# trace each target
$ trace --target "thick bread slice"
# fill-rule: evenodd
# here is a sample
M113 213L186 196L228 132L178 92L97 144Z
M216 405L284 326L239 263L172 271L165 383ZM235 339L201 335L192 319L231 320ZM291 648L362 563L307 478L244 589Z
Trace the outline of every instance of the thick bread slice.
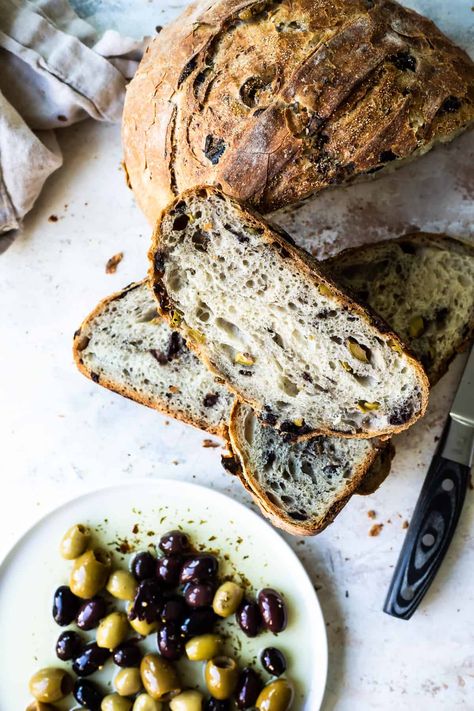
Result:
M155 301L145 281L131 285L102 301L84 321L75 334L73 348L74 357L79 370L94 381L120 394L212 433L224 436L227 430L227 424L233 397L230 393L186 346L180 334L172 330L158 314Z
M474 245L447 237L418 233L364 247L349 249L326 261L326 265L343 286L351 290L359 300L369 303L372 308L386 320L403 341L409 344L412 352L423 365L432 385L438 381L449 365L448 352L453 357L470 338L474 327Z
M426 363L428 376L432 385L440 378L457 352L470 342L474 335L474 247L447 237L418 233L393 240L345 251L327 262L344 284L354 288L359 297L364 297L395 327L404 334L421 361ZM323 437L307 442L292 444L284 441L271 428L262 426L248 405L236 403L232 411L230 429L231 445L242 466L239 474L263 511L278 526L296 535L313 535L321 531L331 522L353 493L369 494L373 492L388 474L393 451L391 443ZM423 319L424 328L420 327L419 316ZM416 317L417 329L412 325Z
M200 0L189 5L180 16L152 40L127 91L122 128L126 167L137 201L153 225L162 210L179 192L202 183L221 184L226 192L267 212L300 200L317 191L349 181L388 166L393 167L427 151L436 143L448 141L469 125L474 117L474 67L472 61L427 19L390 0Z
M405 349L398 337L374 314L355 302L337 286L324 268L308 255L291 244L265 221L213 188L202 187L183 194L165 210L156 229L150 254L153 287L163 315L178 327L199 356L233 391L257 410L264 421L290 436L308 438L320 434L335 434L348 437L365 438L397 432L410 426L426 410L428 383L422 367Z

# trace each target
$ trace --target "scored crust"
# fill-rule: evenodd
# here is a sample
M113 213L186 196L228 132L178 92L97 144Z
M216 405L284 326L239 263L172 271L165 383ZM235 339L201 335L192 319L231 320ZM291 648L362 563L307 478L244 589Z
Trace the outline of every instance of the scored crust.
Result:
M138 203L153 225L160 212L179 192L200 183L217 184L231 195L267 212L299 201L320 190L399 163L426 152L434 143L448 141L468 126L474 119L474 65L466 53L456 46L429 20L391 0L200 0L188 6L180 16L151 41L138 70L127 91L122 128L125 164Z
M412 415L410 419L399 425L392 425L380 431L369 431L353 433L335 431L325 428L299 434L295 432L295 439L301 441L321 434L326 435L363 439L385 435L390 435L408 428L425 413L428 401L429 385L427 377L421 365L411 354L408 348L381 318L367 306L362 306L348 297L334 281L329 271L308 254L289 242L289 237L280 228L270 224L253 210L244 208L234 199L224 195L212 186L199 186L185 191L164 210L155 227L149 252L150 266L149 275L152 289L157 301L160 313L171 323L173 318L173 306L163 282L162 260L166 257L160 237L162 223L165 216L172 213L179 203L185 203L187 198L196 195L203 197L210 195L217 196L233 205L246 221L263 231L260 238L270 245L277 245L279 250L291 259L303 278L317 287L323 285L331 292L333 297L341 307L349 307L372 329L376 331L378 337L391 342L401 351L418 374L421 402L419 410ZM201 344L194 340L191 333L186 330L186 325L182 322L176 327L183 332L188 345L213 373L220 377L224 377ZM226 382L227 388L259 412L263 405L243 393L232 383Z
M73 355L75 363L80 372L94 382L129 399L156 410L164 414L182 421L197 428L223 438L227 437L227 423L221 422L215 425L209 424L202 418L193 416L189 411L175 406L171 407L168 401L164 399L148 398L138 393L133 389L95 373L84 364L81 354L88 342L84 332L88 332L91 324L107 305L116 300L122 298L127 293L142 286L148 279L133 283L121 290L103 299L83 321L81 325L74 334L73 345Z

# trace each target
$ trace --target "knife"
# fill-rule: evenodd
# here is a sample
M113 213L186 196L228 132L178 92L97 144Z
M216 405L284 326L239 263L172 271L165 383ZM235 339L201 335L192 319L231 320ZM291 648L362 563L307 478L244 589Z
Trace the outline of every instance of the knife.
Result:
M392 579L383 609L385 613L401 619L410 619L427 591L443 560L453 536L461 513L469 481L474 452L474 346L466 365L444 429L424 482Z

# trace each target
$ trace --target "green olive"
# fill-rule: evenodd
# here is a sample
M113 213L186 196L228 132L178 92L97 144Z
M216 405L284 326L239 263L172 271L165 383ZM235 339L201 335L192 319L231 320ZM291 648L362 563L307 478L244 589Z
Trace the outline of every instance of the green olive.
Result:
M36 701L31 702L27 708L26 711L56 711L57 707L47 704L34 700Z
M107 580L110 566L110 556L107 552L100 550L89 550L75 560L70 575L70 590L77 596L84 599L88 599L93 597L102 590Z
M101 620L97 629L96 638L96 642L99 647L112 650L125 640L129 631L129 626L126 614L121 612L112 612Z
M172 663L162 658L155 654L148 654L143 657L140 667L140 672L143 685L146 691L152 699L168 701L181 692L181 684L178 673Z
M149 623L145 620L139 620L138 617L132 620L128 617L129 624L137 633L143 637L146 637L156 631L158 626L156 621ZM127 608L127 612L130 613L132 606L131 603Z
M203 700L203 696L199 691L193 690L189 690L181 693L172 699L169 704L170 711L202 711Z
M109 694L102 699L101 706L101 711L130 711L132 708L132 701L121 696L117 694Z
M292 684L286 679L281 678L270 683L263 689L258 697L256 704L256 708L260 711L288 711L292 704L294 696L294 690Z
M130 668L124 668L119 671L114 680L114 687L118 694L122 696L132 696L138 693L142 688L140 673L138 668L128 667Z
M133 707L132 711L162 711L163 705L160 701L152 699L148 694L144 693L138 696L135 701Z
M243 599L244 591L241 587L232 581L229 581L222 584L216 591L213 602L213 609L216 614L221 617L226 618L235 613Z
M90 537L90 532L88 528L81 524L75 524L66 532L61 541L60 546L60 553L63 558L67 560L75 559L82 555L86 551Z
M239 674L239 670L236 661L230 657L220 656L208 661L205 670L205 679L208 690L213 697L219 700L225 700L231 697L236 687Z
M68 673L63 669L50 667L42 669L35 673L31 678L29 684L29 691L36 700L40 702L46 703L59 701L71 692L73 684L72 680Z
M132 601L135 596L137 588L137 582L130 572L123 570L117 570L112 572L106 584L106 590L114 597L120 600Z
M222 640L218 635L212 634L204 634L191 639L186 643L185 648L188 659L192 661L206 661L215 657L221 652L222 644Z

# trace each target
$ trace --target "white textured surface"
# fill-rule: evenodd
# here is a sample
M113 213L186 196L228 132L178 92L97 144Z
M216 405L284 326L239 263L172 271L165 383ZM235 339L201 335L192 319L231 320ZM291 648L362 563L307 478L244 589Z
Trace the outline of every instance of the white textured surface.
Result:
M162 474L164 464L175 462L176 479L200 481L249 503L239 485L223 473L219 464L220 450L202 448L203 434L111 394L82 378L74 369L71 354L72 332L100 298L145 274L149 230L125 186L121 169L119 128L86 124L62 130L60 138L65 158L64 168L53 176L19 238L0 260L1 345L0 350L1 473L3 486L0 502L0 555L32 520L55 504L96 485ZM313 578L327 620L330 647L330 674L324 711L365 711L395 709L406 711L449 711L474 708L474 637L473 628L474 580L473 497L469 491L462 519L447 558L424 603L410 623L394 620L380 611L404 534L402 522L410 517L462 364L458 361L433 393L430 410L424 421L396 440L398 451L392 475L378 493L368 499L355 497L326 533L311 541L291 541ZM324 228L324 252L335 251L335 231L340 246L401 233L409 226L470 235L474 219L471 189L474 140L471 134L407 167L372 183L327 193L311 203L286 224L297 225L301 237ZM450 11L442 19L444 28L465 43L473 36L466 28L471 4L461 0L449 4ZM115 275L105 275L105 261L121 249L126 254ZM156 9L157 24L179 11L171 3ZM367 535L374 521L385 524L378 538ZM366 514L371 508L377 513L373 522ZM47 221L54 213L59 221ZM463 12L453 16L455 6Z

